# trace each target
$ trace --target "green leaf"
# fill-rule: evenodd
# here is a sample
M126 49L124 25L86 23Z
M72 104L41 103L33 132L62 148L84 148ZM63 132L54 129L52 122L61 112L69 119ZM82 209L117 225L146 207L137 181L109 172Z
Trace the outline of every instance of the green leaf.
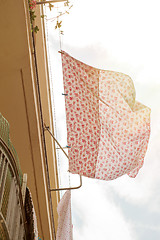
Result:
M62 25L62 21L59 22L58 19L56 23L55 29L59 28L60 29Z
M39 30L38 26L35 26L33 29L33 30L36 34Z
M70 9L74 6L72 5L68 8Z
M43 18L47 17L47 15L41 15L41 18Z
M64 6L69 6L69 3L71 3L67 0L64 4Z
M49 5L50 12L54 6L54 4L53 6L50 2Z
M62 21L61 21L57 23L59 29L60 27L61 29L62 24Z

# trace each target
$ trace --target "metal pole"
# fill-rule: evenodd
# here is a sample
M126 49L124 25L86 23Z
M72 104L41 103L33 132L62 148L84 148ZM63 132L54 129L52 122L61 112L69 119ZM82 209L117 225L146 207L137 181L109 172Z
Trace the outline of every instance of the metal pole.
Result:
M69 149L71 147L65 146L67 147L63 147L63 149ZM60 148L55 148L58 149L62 149Z
M36 5L40 5L48 3L51 3L64 2L68 0L52 0L50 1L42 1L36 2Z
M45 162L47 177L47 185L49 193L49 201L51 212L51 216L53 231L53 236L54 240L56 240L56 235L54 219L53 210L52 200L51 196L50 187L50 182L49 169L47 153L46 142L45 138L44 125L43 119L42 104L41 99L40 86L38 72L37 58L36 51L35 43L34 32L32 32L33 47L34 51L35 68L36 72L36 84L38 96L38 101L40 113L41 126L42 130L42 140L44 151Z
M51 189L49 190L52 191L56 191L69 190L79 189L82 185L82 176L80 175L79 174L80 178L80 185L76 187L65 188Z
M63 149L59 142L57 140L54 136L49 129L49 127L44 124L44 130L47 130L51 136L52 136L54 140L58 145L59 147L63 152L68 159L69 159L68 155L66 153ZM79 189L82 185L82 176L80 175L79 174L80 178L80 185L76 187L66 188L51 189L49 190L52 191L57 191L66 190L70 190Z
M49 129L49 127L47 127L44 123L44 129L48 131L51 136L52 136L54 140L63 152L68 159L68 155L66 153L63 149L63 148L54 136Z

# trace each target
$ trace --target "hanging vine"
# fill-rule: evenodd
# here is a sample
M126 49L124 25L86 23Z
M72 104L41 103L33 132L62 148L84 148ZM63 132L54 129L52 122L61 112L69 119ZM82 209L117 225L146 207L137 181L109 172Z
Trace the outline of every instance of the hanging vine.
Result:
M55 21L56 19L55 29L59 29L61 34L63 34L63 33L62 29L61 31L62 23L61 17L66 14L69 14L70 9L74 6L69 4L71 3L67 0L64 4L65 10L62 12L58 12L57 16L56 16L52 18L47 20ZM31 25L31 31L35 32L36 34L39 30L39 29L37 25L35 26L34 27L34 23L36 17L34 8L35 10L36 6L36 0L28 0L29 5L29 9ZM54 5L50 3L46 3L48 6L51 12L55 7ZM44 15L41 15L41 18L45 18L48 16ZM44 3L45 5L45 0Z
M34 27L34 22L36 17L34 9L36 8L36 0L28 0L29 6L30 19L31 23L31 31L35 32L36 34L39 30L39 29L37 25L35 26Z

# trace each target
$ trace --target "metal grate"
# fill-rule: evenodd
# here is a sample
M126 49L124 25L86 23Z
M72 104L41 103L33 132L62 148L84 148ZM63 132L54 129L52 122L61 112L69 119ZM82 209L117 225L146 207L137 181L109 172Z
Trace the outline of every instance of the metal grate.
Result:
M2 138L4 142L5 142L8 147L9 145L9 124L6 120L2 115L0 112L0 138Z
M3 117L1 113L0 114L0 137L4 142L10 150L16 162L19 175L20 182L22 185L22 172L21 170L19 161L18 156L15 149L14 148L10 139L9 134L10 130L8 129L10 129L8 121Z
M20 184L22 185L23 174L22 173L19 160L17 153L14 147L11 142L10 140L10 146L9 147L13 155L16 162L17 167L19 176Z
M24 227L24 220L23 215L24 207L22 202L21 201L19 193L20 193L21 189L19 185L19 177L14 170L15 164L14 167L13 167L8 155L6 151L5 153L5 147L4 150L1 144L0 147L0 167L1 165L0 172L0 240L2 239L6 240L10 239L19 240L26 239L26 233Z
M6 220L7 211L8 207L9 195L11 186L12 176L10 169L8 168L6 180L5 185L3 197L1 211L3 215L3 216Z
M5 231L0 221L0 240L7 240L8 239ZM2 220L1 219L1 221L2 221Z
M7 240L11 239L18 240L26 239L26 231L24 223L24 208L20 193L23 181L22 180L22 174L17 154L10 140L9 135L9 124L5 119L0 113L0 240ZM13 155L11 157L10 151ZM20 187L19 182L21 185ZM18 170L18 175L17 173Z

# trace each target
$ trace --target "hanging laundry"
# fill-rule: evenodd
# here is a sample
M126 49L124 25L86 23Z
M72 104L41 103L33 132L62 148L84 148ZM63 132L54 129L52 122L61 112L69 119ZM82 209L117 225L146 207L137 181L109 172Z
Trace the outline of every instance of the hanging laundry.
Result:
M38 237L38 234L37 219L36 215L32 199L32 196L30 191L28 187L26 188L25 203L25 210L26 218L26 222L28 229L28 239L36 240L40 239Z
M72 225L71 208L71 191L69 190L67 191L66 191L59 203L57 208L58 216L58 225L56 237L56 240L71 240L73 239L72 232Z
M69 163L69 172L82 175L89 177L106 180L111 180L121 176L127 174L131 177L135 177L142 166L147 148L150 134L150 109L139 102L135 101L135 89L132 80L128 75L118 72L97 69L87 65L75 59L66 53L62 51L61 55L62 59L63 74L66 110L67 136L68 145L72 147L68 149Z

